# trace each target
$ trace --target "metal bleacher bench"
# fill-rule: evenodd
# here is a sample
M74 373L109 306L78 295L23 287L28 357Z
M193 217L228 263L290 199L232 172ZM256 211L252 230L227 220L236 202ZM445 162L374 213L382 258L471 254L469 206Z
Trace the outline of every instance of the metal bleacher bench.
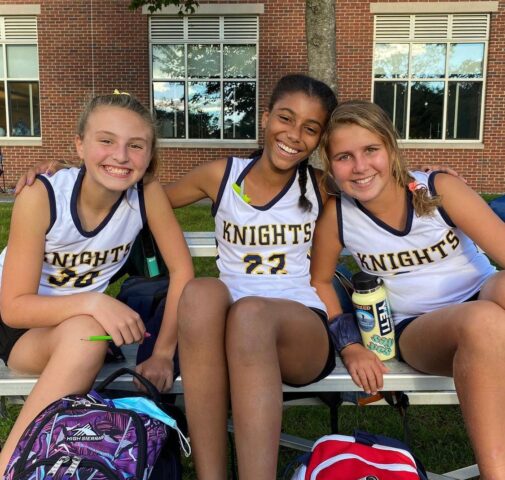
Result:
M453 378L423 374L402 363L395 360L391 360L386 363L391 372L384 375L384 391L403 391L408 395L410 404L439 405L458 404ZM286 404L309 405L322 404L317 398L309 395L330 392L355 392L360 390L352 381L350 376L338 357L337 364L333 372L323 380L303 388L295 388L284 385L283 389L284 393L310 394L305 398L300 399ZM37 376L22 375L14 373L2 365L0 369L0 399L3 407L8 397L24 397L28 395L37 381ZM215 257L216 251L214 232L187 232L185 235L192 257ZM430 480L466 479L478 477L478 467L474 465L443 474L428 473ZM135 346L122 347L126 357L126 365L106 364L97 377L97 381L101 381L120 366L135 366ZM312 442L283 434L281 444L306 451L310 450ZM181 378L175 380L171 393L182 394L183 390ZM131 384L131 378L122 376L115 382ZM376 404L385 403L381 401Z

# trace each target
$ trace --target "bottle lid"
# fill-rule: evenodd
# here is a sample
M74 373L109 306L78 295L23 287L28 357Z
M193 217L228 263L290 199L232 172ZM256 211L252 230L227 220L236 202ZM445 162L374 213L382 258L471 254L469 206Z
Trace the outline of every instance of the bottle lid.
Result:
M382 280L378 277L364 272L358 272L352 276L352 283L355 290L360 291L367 291L372 290L378 287L382 284Z

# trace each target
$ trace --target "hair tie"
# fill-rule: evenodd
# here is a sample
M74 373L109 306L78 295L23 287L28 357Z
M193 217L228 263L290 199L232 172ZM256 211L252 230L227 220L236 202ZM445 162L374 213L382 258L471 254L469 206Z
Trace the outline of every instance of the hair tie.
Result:
M413 192L417 190L421 190L426 189L425 185L422 184L416 181L411 181L413 182L408 183L408 188L410 192Z
M126 95L130 96L130 94L129 93L124 91L120 91L117 89L116 88L113 92L114 95Z

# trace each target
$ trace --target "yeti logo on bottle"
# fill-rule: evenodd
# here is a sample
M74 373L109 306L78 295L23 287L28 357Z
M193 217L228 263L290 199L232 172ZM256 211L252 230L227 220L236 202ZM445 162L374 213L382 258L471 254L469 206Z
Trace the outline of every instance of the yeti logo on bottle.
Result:
M391 320L391 316L388 303L384 300L377 303L376 306L378 316L378 320L380 332L381 336L384 336L392 332L392 327L393 323Z

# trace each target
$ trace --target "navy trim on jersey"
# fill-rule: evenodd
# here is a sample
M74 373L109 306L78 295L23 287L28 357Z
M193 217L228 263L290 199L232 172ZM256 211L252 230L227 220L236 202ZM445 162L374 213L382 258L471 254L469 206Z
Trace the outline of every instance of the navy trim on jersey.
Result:
M138 194L139 204L140 213L142 221L142 225L145 226L148 224L147 220L147 216L145 207L144 190L143 179L142 179L136 184Z
M240 186L244 180L246 175L248 174L251 169L260 158L260 156L251 159L251 160L246 166L240 174L237 180L236 179L236 184Z
M441 171L435 171L430 174L428 181L428 185L429 191L432 196L436 196L437 194L434 182L436 175L442 173L446 173ZM443 207L440 204L437 208L441 216L448 226L456 228L456 226L447 213Z
M115 202L110 211L101 223L92 231L85 231L82 226L77 210L77 201L84 177L86 171L84 165L80 170L72 191L70 207L71 213L75 226L81 235L88 238L96 236L108 223L121 203L126 193L123 191L117 201Z
M412 227L412 225L414 210L412 202L412 193L408 190L406 191L407 209L407 217L405 227L403 230L398 230L392 227L381 220L374 215L364 206L356 199L352 199L355 203L357 207L375 223L380 227L385 230L396 236L402 237L408 235Z
M337 218L338 232L339 240L343 248L344 246L345 248L345 243L343 233L343 227L342 208L341 199L340 195L339 195L335 197L336 199L336 208Z
M214 218L216 214L221 201L224 190L227 184L231 169L233 160L233 156L229 156L227 160L225 171L221 182L216 200L212 205L211 209L211 213Z
M40 180L43 184L47 190L50 210L50 222L48 227L45 233L48 234L53 226L57 218L56 205L54 190L51 184L46 177L41 175L37 174L36 179Z
M314 169L311 165L308 165L308 171L310 175L310 176L316 196L318 204L318 219L322 213L323 205L321 195L318 184Z
M299 169L295 169L291 178L276 196L270 201L267 204L260 206L248 204L253 208L257 210L264 211L268 210L280 200L287 192L291 187L295 179ZM254 165L260 158L259 156L253 159L244 169L236 181L237 185L241 185L247 175Z

